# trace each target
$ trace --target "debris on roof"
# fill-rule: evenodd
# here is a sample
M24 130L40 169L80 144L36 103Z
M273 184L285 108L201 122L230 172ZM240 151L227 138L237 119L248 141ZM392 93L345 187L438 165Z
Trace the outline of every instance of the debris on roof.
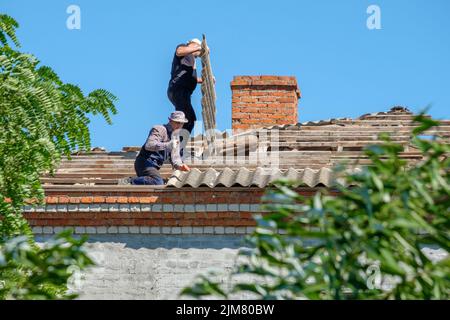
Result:
M185 162L192 168L190 172L173 171L170 165L164 165L160 171L162 176L168 181L167 186L179 188L207 186L212 188L217 187L252 187L263 188L279 177L292 178L309 187L322 185L328 187L333 185L332 167L343 163L355 169L371 164L363 150L367 145L382 143L379 134L385 132L389 134L392 140L403 145L404 151L399 155L413 165L422 160L420 153L410 146L411 132L417 125L412 122L414 115L405 107L394 107L390 111L367 114L355 119L343 118L253 129L235 136L229 136L223 133L217 134L214 143L214 152L210 152L203 136L197 136L191 139L185 150ZM118 179L135 175L133 163L139 147L125 147L119 152L98 151L74 154L71 160L63 160L53 176L44 176L41 180L45 186L93 185L97 186L116 185ZM440 128L427 131L427 135L435 135L450 143L450 120L443 120Z

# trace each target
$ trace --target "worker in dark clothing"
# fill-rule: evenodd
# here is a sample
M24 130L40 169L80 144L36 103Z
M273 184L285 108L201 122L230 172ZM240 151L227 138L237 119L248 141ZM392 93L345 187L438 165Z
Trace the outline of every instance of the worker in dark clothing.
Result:
M196 62L196 58L202 54L202 49L200 40L196 39L192 39L186 44L181 44L177 46L172 63L171 78L169 82L167 94L169 99L177 111L183 111L189 121L184 125L184 129L188 130L190 134L194 127L196 117L194 109L191 103L191 95L196 88L197 84L202 82L201 78L197 77Z
M162 185L164 182L159 172L160 168L166 160L170 161L176 170L187 171L191 169L185 164L183 164L180 154L180 142L174 132L178 133L187 121L183 112L179 111L174 111L169 118L169 123L162 125L157 125L152 128L145 143L142 147L136 159L134 164L137 177L130 177L119 180L119 184L148 185Z

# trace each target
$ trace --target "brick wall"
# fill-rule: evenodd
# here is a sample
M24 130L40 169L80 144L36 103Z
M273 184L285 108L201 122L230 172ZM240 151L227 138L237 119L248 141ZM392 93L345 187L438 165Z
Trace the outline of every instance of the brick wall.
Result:
M300 97L300 91L295 77L283 76L235 76L231 83L232 95L232 128L234 133L260 127L284 124L293 124L298 122L298 100Z
M86 186L84 191L64 190L46 190L46 203L38 206L28 205L24 207L24 216L29 220L38 242L46 241L55 234L67 228L74 229L75 236L88 235L87 251L96 263L95 267L85 270L72 279L69 285L69 289L80 294L80 299L177 299L181 289L190 284L197 275L215 271L221 274L220 280L225 282L235 262L235 258L239 249L247 245L244 241L245 235L253 232L255 224L252 214L263 213L260 207L261 196L266 190L258 188L194 188L178 189L172 188L156 189L148 188L146 192L138 191L119 191L119 186L92 191ZM304 196L311 196L318 190L314 188L299 188L295 190ZM234 298L253 298L243 295Z
M150 192L122 192L118 191L90 192L64 192L58 193L47 191L46 204L37 206L28 205L24 207L24 216L29 222L36 234L50 234L57 233L66 228L73 228L77 234L214 234L247 234L252 232L255 225L253 215L262 212L260 205L261 197L265 190L257 188L243 188L231 191L226 188L200 188L184 190L167 188L160 190L154 190ZM309 188L302 190L298 190L303 196L311 196L317 190Z

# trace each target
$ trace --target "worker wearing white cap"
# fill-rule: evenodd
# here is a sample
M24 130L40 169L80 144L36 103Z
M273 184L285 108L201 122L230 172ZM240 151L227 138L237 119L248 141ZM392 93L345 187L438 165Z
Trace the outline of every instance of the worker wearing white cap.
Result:
M183 127L190 132L192 132L196 118L195 112L191 102L191 95L196 88L197 84L202 82L201 78L197 77L196 62L196 58L200 56L202 52L201 41L198 39L193 39L184 44L177 45L172 64L171 77L169 84L167 93L170 101L175 106L175 110L184 112L188 121Z

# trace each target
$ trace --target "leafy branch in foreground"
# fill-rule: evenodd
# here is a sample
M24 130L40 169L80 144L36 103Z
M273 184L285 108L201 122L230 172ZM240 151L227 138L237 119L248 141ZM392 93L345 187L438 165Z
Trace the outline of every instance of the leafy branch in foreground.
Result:
M70 157L71 153L77 150L90 150L89 116L100 114L107 122L111 123L110 115L117 112L115 105L116 97L104 89L95 90L85 95L77 85L64 83L50 67L40 65L39 60L31 54L24 54L9 45L9 40L16 46L20 45L16 36L17 21L6 15L0 13L0 254L5 261L0 263L0 298L8 297L17 298L65 298L65 284L68 278L67 265L83 267L89 265L89 260L81 250L81 242L72 239L67 235L56 239L55 245L50 249L40 249L35 243L29 226L22 214L22 209L26 202L34 204L43 203L44 194L39 178L44 174L51 174L57 166L62 156ZM29 246L24 243L22 235L26 235ZM14 249L11 244L19 246Z
M371 159L372 165L364 168L361 172L347 175L344 184L351 187L338 186L339 196L329 196L326 191L321 191L311 198L303 198L294 190L295 182L278 181L265 197L267 214L257 217L257 228L249 238L249 248L241 251L230 282L225 286L206 277L198 278L192 286L183 290L181 294L197 298L215 296L232 297L238 294L246 293L262 299L450 299L450 260L448 253L450 246L449 232L450 228L450 172L449 145L435 137L429 140L419 138L422 133L440 124L422 114L414 119L420 124L413 132L412 145L422 153L423 161L411 167L398 156L403 147L393 143L386 137L384 144L366 147L365 154ZM431 258L428 248L436 249L442 255L437 259ZM252 280L242 281L243 276Z
M0 44L4 46L8 45L8 37L16 46L20 46L19 42L16 36L16 30L19 26L19 25L16 20L9 16L4 14L0 14Z
M63 83L51 68L39 65L39 61L34 56L22 53L5 45L0 47L0 204L3 219L0 223L0 234L12 236L28 232L25 223L20 219L22 207L26 199L36 199L42 201L43 193L39 179L43 174L52 172L63 155L70 157L71 152L78 150L86 150L90 149L89 114L100 114L111 124L110 112L116 114L115 96L103 89L96 90L86 95L75 85ZM0 35L14 35L14 28L17 24L12 18L1 15Z
M54 239L44 244L44 246L38 250L31 245L26 236L21 236L9 240L0 247L0 274L4 275L8 281L0 280L0 299L51 299L56 296L62 298L72 298L77 296L74 294L66 294L66 285L74 270L80 270L93 264L92 260L88 257L83 247L85 239L75 240L68 231L60 234Z

